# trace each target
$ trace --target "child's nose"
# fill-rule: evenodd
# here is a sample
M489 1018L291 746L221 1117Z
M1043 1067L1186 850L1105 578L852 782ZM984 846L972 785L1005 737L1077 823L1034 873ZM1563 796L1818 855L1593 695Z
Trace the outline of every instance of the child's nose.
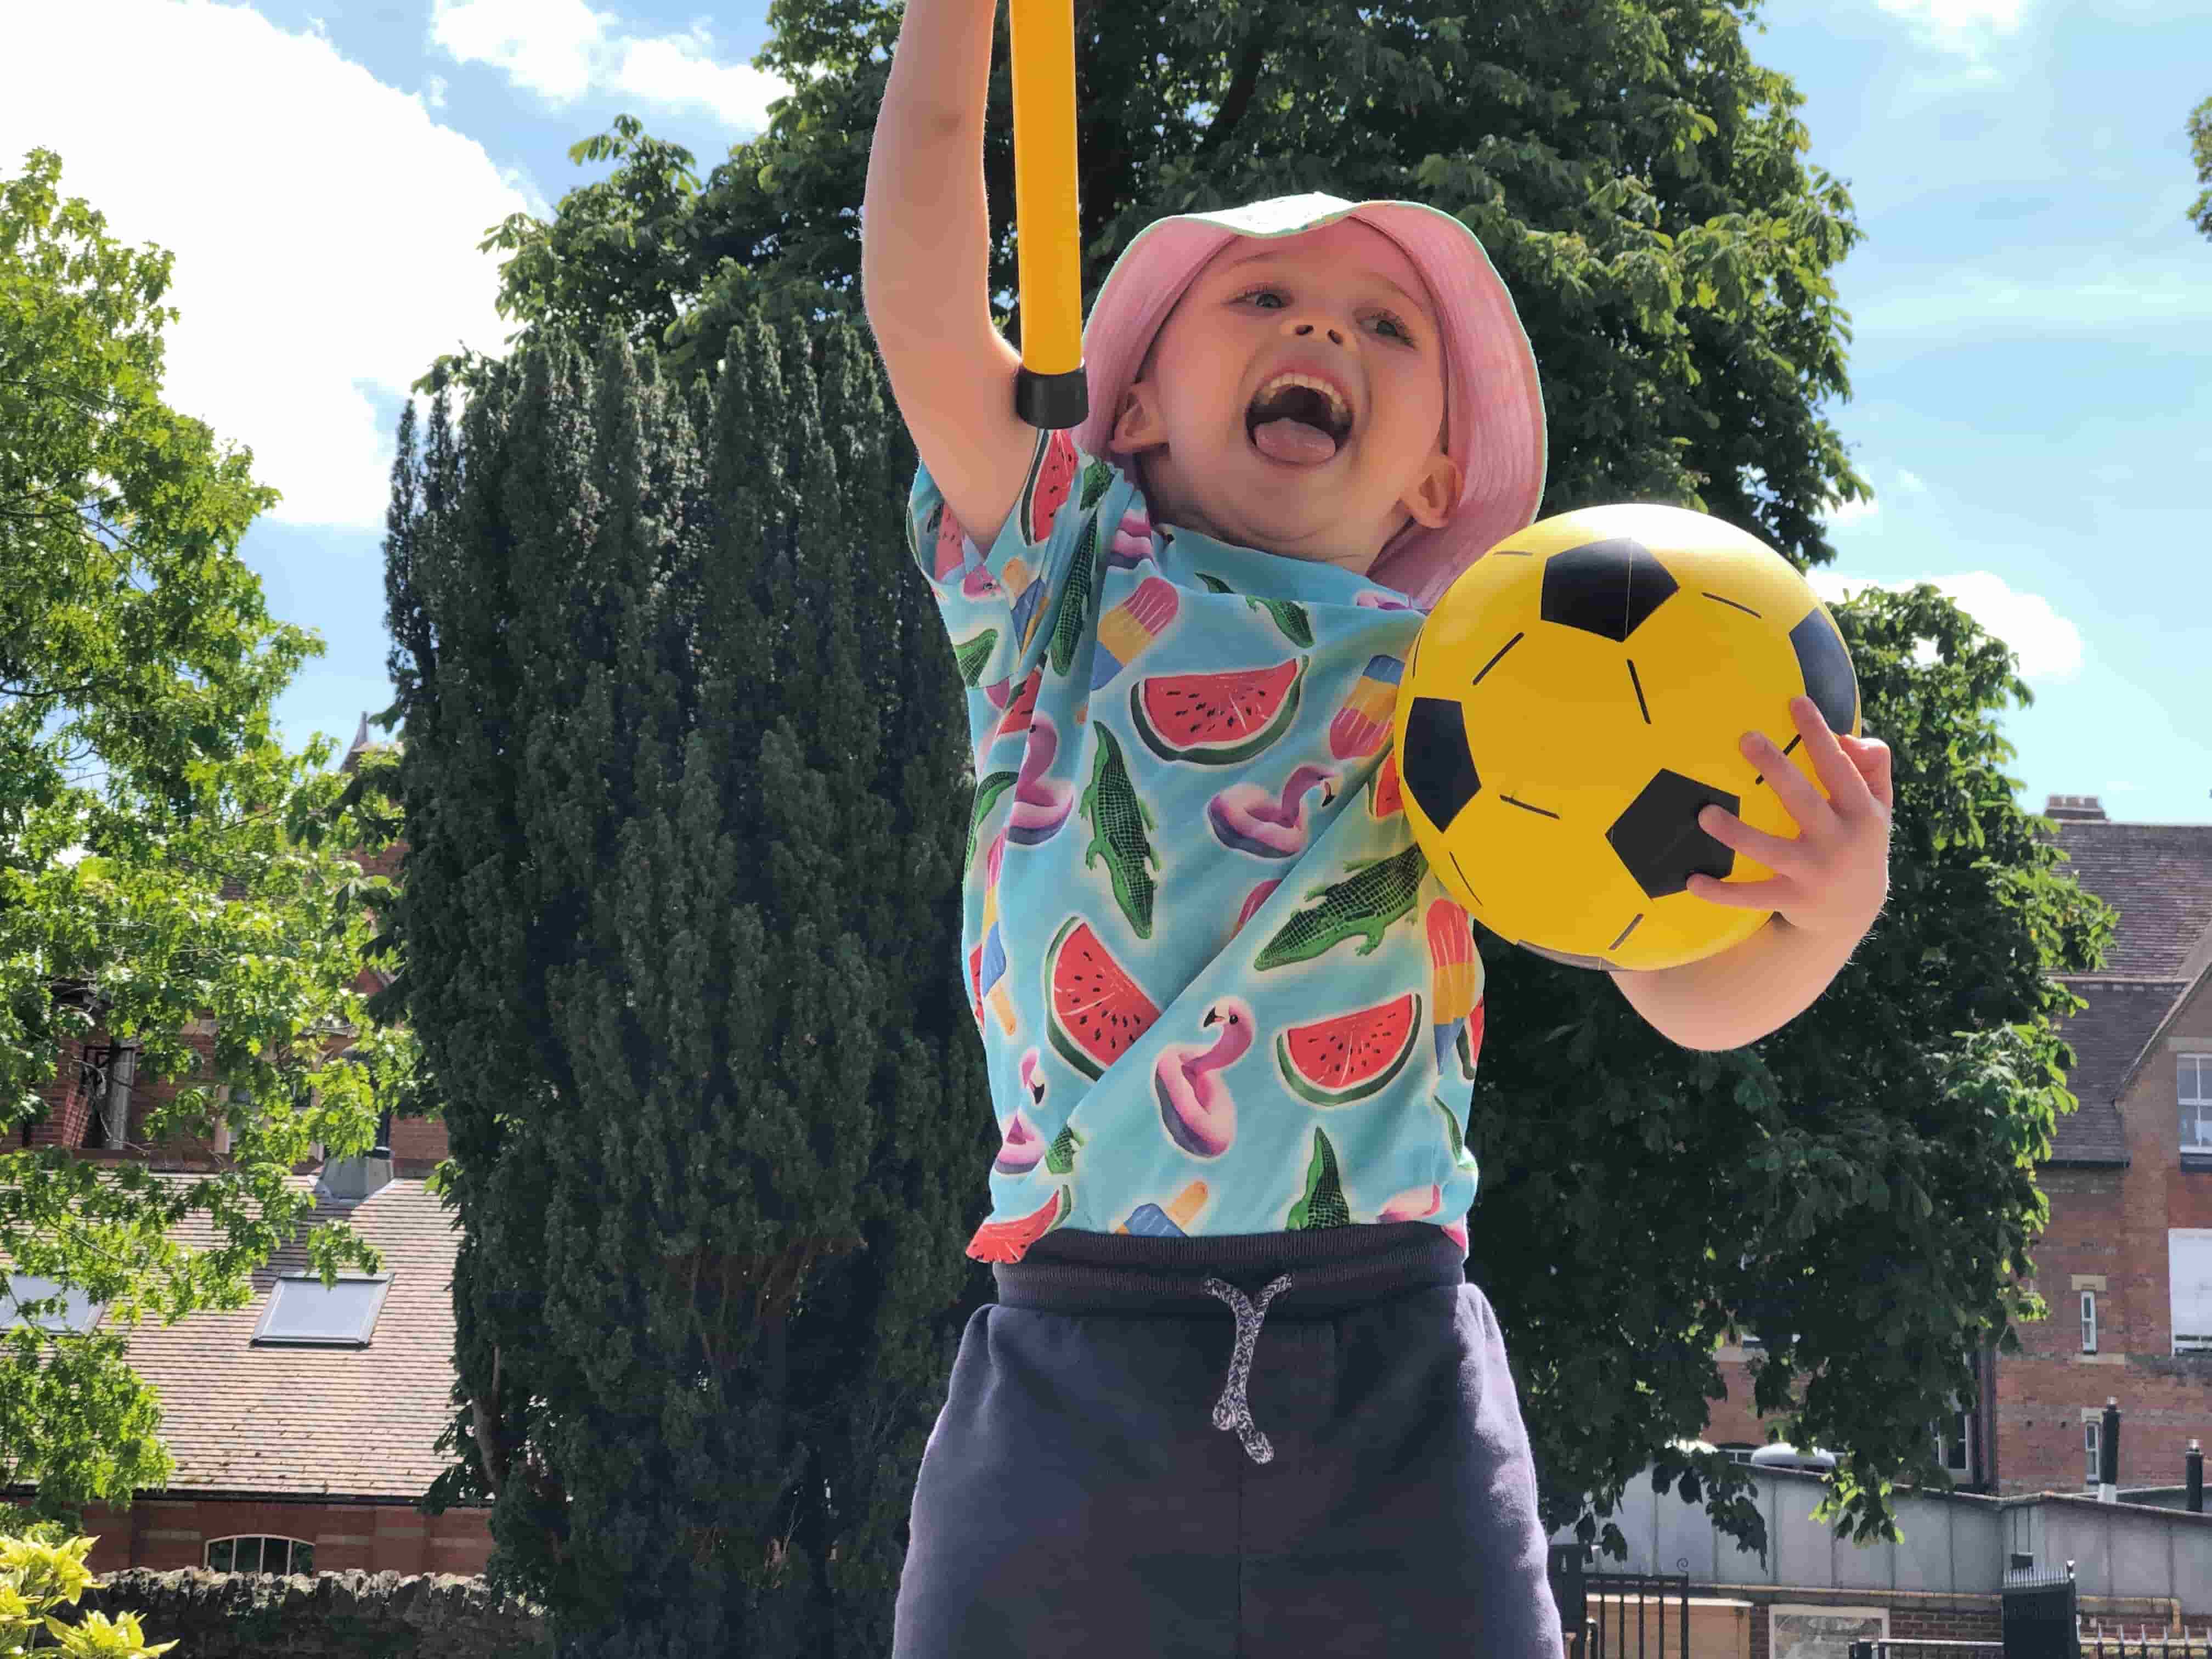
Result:
M1308 337L1315 334L1316 325L1310 322L1302 322L1292 325L1290 331L1295 337ZM1334 344L1341 346L1346 343L1345 337L1336 327L1331 326L1324 331L1328 339Z

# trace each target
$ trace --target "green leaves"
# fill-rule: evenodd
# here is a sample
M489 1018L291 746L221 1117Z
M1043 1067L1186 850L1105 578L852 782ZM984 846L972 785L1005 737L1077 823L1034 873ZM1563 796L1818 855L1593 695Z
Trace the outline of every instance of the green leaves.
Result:
M2185 128L2198 182L2205 186L2191 205L2187 212L2191 223L2202 234L2212 239L2212 97L2209 97L2192 110Z
M973 821L966 732L941 620L908 556L902 508L912 468L866 342L839 319L782 329L750 307L722 336L712 380L684 379L610 329L586 344L556 326L485 373L458 426L443 389L423 429L402 411L386 571L407 744L395 769L360 787L405 813L410 878L387 911L403 1006L452 1135L444 1181L467 1241L455 1278L459 1395L434 1503L490 1499L502 1546L494 1574L556 1605L573 1626L662 1627L669 1651L797 1653L800 1631L840 1628L856 1654L884 1650L901 1524L963 1304L981 1300L981 1273L963 1256L975 1195L951 1171L986 1168L991 1119L957 959L957 866L964 836L1014 775L992 775Z
M0 1484L31 1482L51 1510L94 1501L118 1503L168 1478L155 1401L128 1370L120 1329L141 1316L244 1304L252 1275L313 1207L288 1177L317 1138L333 1153L364 1149L412 1066L404 1037L374 1031L356 986L370 934L369 882L349 855L388 840L340 801L327 738L288 756L272 737L269 703L320 641L272 618L236 544L276 494L251 482L251 458L159 400L169 255L118 246L88 204L58 196L59 158L34 149L24 173L0 182L0 1253L21 1270L55 1277L109 1307L102 1330L89 1336L22 1328L0 1335ZM17 1149L16 1125L45 1111L42 1092L83 1042L138 1045L130 1138L137 1146L227 1121L234 1136L226 1168L204 1182L149 1184L142 1166L106 1167ZM161 1231L191 1207L209 1211L222 1243L194 1255L167 1243ZM343 1228L309 1239L318 1263L373 1265L375 1254Z

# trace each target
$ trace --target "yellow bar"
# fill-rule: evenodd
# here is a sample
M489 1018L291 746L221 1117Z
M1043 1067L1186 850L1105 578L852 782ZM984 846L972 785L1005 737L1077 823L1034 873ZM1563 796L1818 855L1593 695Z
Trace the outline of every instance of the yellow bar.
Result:
M1014 123L1018 256L1024 367L1038 376L1072 373L1082 368L1080 236L1079 209L1073 0L1008 0Z

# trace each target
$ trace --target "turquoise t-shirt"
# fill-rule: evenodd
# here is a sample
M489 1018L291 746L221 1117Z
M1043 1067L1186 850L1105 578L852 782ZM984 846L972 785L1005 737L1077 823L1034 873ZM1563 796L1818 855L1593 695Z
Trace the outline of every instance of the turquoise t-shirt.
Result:
M966 865L961 971L983 1041L1002 1143L989 1175L993 1211L967 1249L977 1260L1015 1261L1048 1230L1199 1237L1413 1220L1433 1222L1461 1244L1479 1173L1463 1136L1482 1028L1483 974L1468 918L1429 872L1402 807L1390 730L1400 669L1425 618L1400 596L1358 575L1152 524L1136 483L1060 434L1042 434L1021 501L988 553L964 535L924 468L909 500L912 550L941 607L968 696L977 789Z

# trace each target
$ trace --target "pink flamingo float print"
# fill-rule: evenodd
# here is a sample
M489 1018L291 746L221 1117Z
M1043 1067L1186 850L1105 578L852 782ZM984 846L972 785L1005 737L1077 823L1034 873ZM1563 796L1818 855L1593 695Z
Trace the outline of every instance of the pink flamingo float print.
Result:
M1209 1007L1200 1024L1215 1030L1212 1042L1170 1044L1155 1064L1154 1081L1164 1126L1177 1146L1196 1157L1213 1158L1227 1150L1236 1136L1236 1107L1232 1094L1218 1073L1243 1058L1251 1047L1255 1024L1252 1008L1241 999L1225 996Z
M1414 609L1410 602L1401 596L1370 588L1356 596L1355 604L1361 607L1382 611L1400 611Z
M1155 557L1154 532L1147 514L1137 510L1125 513L1106 551L1105 562L1109 568L1132 568Z
M1217 793L1208 804L1206 817L1217 839L1226 847L1264 858L1291 858L1304 851L1310 836L1306 796L1318 785L1322 790L1321 805L1324 809L1334 801L1338 779L1333 772L1308 763L1292 770L1278 794L1271 794L1260 785L1248 782L1231 785Z
M1026 1174L1042 1160L1048 1147L1045 1140L1030 1121L1026 1107L1018 1110L1003 1132L1001 1149L993 1164L995 1172L1010 1175ZM1033 1046L1022 1054L1018 1066L1021 1080L1030 1105L1042 1104L1045 1090L1039 1049Z
M1015 785L1006 836L1016 845L1034 846L1048 840L1062 828L1072 812L1076 794L1072 782L1051 779L1046 775L1056 757L1060 739L1056 727L1048 715L1038 712L1031 716L1024 757Z

